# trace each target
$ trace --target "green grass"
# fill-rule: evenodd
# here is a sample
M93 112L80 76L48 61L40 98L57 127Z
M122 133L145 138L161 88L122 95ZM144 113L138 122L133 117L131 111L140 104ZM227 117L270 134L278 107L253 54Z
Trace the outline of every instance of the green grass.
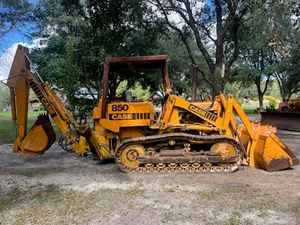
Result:
M257 114L257 107L259 107L253 104L249 104L245 103L241 105L243 106L242 107L245 112L249 115Z
M40 203L47 204L47 201L58 195L59 195L60 191L58 186L51 184L51 185L39 187L39 189L38 190L36 186L34 190L26 190L26 191L17 187L13 189L9 192L4 195L0 195L0 213L11 208L16 207L16 205L23 203L30 202L37 204Z
M11 119L11 115L10 112L0 112L0 144L7 143L13 143L15 139L16 135L16 127L14 123ZM39 112L30 112L28 118L28 129L30 128L36 119L39 114Z
M14 140L16 136L16 127L14 123L11 119L10 113L6 113L2 112L0 114L0 143L12 143Z
M27 189L19 188L17 187L4 195L0 195L0 218L1 224L12 224L16 225L31 224L41 224L45 225L60 224L91 224L91 219L95 218L95 214L99 218L105 218L113 216L112 213L115 209L115 199L128 199L126 202L131 210L135 209L136 205L131 203L130 199L136 198L140 195L122 190L103 189L89 193L79 192L78 191L62 189L56 185L45 185L31 186Z

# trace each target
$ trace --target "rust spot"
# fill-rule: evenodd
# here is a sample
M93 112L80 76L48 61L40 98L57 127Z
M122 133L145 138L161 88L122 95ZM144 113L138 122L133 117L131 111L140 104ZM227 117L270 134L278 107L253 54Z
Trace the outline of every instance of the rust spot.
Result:
M269 171L278 171L287 169L291 167L291 166L288 159L287 158L285 159L275 159L271 161L267 166L266 164L266 170Z

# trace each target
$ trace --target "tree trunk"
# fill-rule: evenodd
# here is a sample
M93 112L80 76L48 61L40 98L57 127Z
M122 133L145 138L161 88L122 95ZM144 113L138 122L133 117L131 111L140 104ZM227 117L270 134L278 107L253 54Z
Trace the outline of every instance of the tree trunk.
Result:
M283 102L287 101L286 100L286 94L282 83L280 78L279 77L278 75L277 77L276 77L279 88L280 94Z
M213 93L213 97L221 94L224 93L225 86L225 82L220 79L219 81L215 83Z
M214 97L222 93L224 93L225 85L227 82L227 80L225 78L225 68L223 63L219 63L221 64L215 66L215 70L214 70L213 74L209 75L214 79L211 79L211 83L213 84L212 96Z
M263 93L262 95L261 91L258 95L259 103L259 111L263 111L264 107L263 101L264 99Z
M264 108L263 100L264 98L264 94L261 90L261 86L260 79L259 79L255 81L255 83L257 90L258 97L259 103L259 111L262 111Z
M193 102L197 100L197 70L196 66L193 65L192 70L192 100Z

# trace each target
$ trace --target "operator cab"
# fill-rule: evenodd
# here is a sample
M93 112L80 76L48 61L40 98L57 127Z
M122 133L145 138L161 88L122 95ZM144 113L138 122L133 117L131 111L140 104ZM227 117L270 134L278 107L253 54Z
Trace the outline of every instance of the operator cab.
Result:
M138 99L132 88L138 86L141 90L145 85L144 80L149 81L149 86L153 86L163 84L164 95L167 95L171 93L171 87L169 78L167 65L168 57L165 55L158 55L156 56L121 57L108 57L105 61L102 81L101 86L101 95L98 106L94 110L93 118L96 123L98 122L105 128L114 132L119 132L119 129L123 127L149 127L157 115L156 109L157 107L157 102L162 99L162 94L160 99L158 92L150 93L150 87L146 87L147 93L144 95L148 98Z

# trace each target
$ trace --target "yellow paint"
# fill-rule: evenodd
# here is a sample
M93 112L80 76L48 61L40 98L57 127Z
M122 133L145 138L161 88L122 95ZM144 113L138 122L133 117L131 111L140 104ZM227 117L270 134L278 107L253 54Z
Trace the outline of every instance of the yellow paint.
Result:
M34 126L22 141L19 146L19 148L23 153L40 154L44 152L48 144L48 138L47 134L41 125L37 125L39 126Z
M93 118L96 122L96 131L98 126L100 126L115 133L118 133L121 127L135 127L150 126L151 122L154 118L155 111L152 103L148 102L112 102L107 105L108 111L107 109L106 118L100 118L99 114L100 112L101 104L98 105L94 110Z
M120 156L120 159L123 165L126 165L128 168L133 169L137 168L139 165L139 161L137 160L137 156L138 157L144 156L145 152L143 146L141 145L131 145L133 146L126 147Z
M79 141L76 141L72 146L73 149L76 154L80 156L84 156L89 150L89 148L85 138L82 136L80 136L79 139Z
M211 149L211 153L214 155L216 155L220 156L224 159L230 159L228 158L236 156L234 147L231 145L227 143L217 143L213 145Z

